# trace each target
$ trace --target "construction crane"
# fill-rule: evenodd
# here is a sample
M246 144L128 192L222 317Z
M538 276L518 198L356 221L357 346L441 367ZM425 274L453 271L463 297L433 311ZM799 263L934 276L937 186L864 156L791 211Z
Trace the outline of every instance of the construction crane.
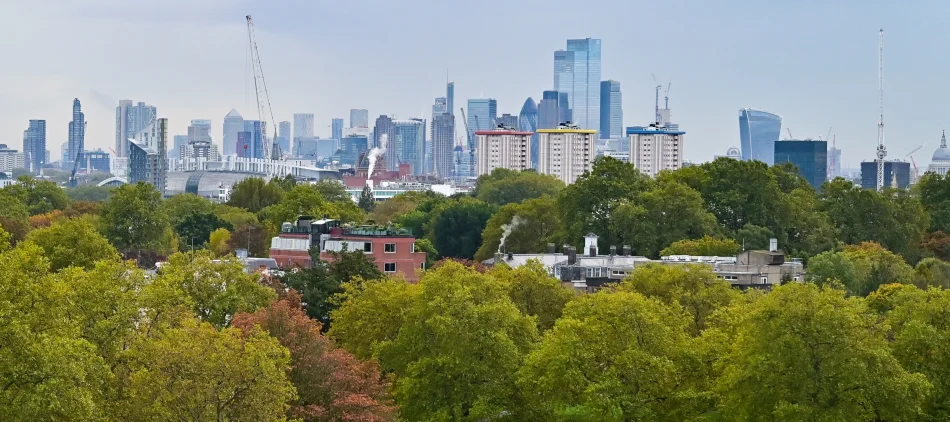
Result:
M664 108L669 111L669 102L668 104L669 97L669 93L671 85L671 80L670 80L667 87L665 91L664 100Z
M880 28L879 37L879 101L880 117L878 123L878 142L876 154L877 158L877 176L876 185L878 192L883 191L884 187L884 160L887 154L886 148L884 145L884 101L883 78L883 60L884 38L884 31Z
M82 151L78 151L74 160L74 165L72 169L71 174L68 180L68 185L71 187L75 187L78 185L78 181L76 175L78 169L78 165L80 160L80 156L82 155ZM82 127L84 137L88 123L88 121L84 122L83 129Z
M926 146L928 144L924 144L919 146L915 148L906 155L906 157L909 157L911 161L914 168L914 173L913 182L915 183L919 176L918 168L912 154L918 151L922 148Z
M827 134L824 140L827 142L827 141L831 139L831 137L833 126L831 128L830 126Z
M248 46L250 54L251 66L253 70L255 93L260 125L261 140L264 154L270 153L272 159L276 160L280 158L281 153L278 141L277 143L277 127L273 116L273 112L263 72L254 30L254 24L251 15L246 15L246 19L248 32ZM270 144L266 133L266 121L265 119L269 114L271 126L274 131L274 135L271 139L272 144Z
M464 108L460 108L463 120L466 130L468 139L468 143L471 161L470 160L470 165L474 165L475 157L475 143L474 132L470 130Z
M657 84L655 87L655 119L656 125L659 125L660 120L659 103L659 95L661 88L662 90L662 85ZM651 73L654 83L657 83L655 75Z
M787 132L789 136L788 140L794 139L794 138L791 132L790 133L790 128L786 127Z

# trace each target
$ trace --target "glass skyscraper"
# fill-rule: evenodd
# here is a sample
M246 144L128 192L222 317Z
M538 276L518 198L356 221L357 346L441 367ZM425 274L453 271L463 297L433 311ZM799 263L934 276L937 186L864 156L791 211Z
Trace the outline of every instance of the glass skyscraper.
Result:
M81 104L78 99L74 99L72 109L72 120L69 124L68 143L66 154L66 159L64 164L67 168L71 168L78 155L84 151L84 138L85 124L84 115L81 110Z
M368 127L368 117L369 115L368 110L364 109L350 109L350 128Z
M774 163L778 164L787 162L795 165L800 175L817 191L827 179L827 142L811 140L787 140L774 143Z
M613 80L601 81L600 118L600 139L618 139L623 137L622 128L623 123L622 102L620 87L620 82Z
M497 118L497 101L494 99L470 99L468 102L468 109L467 111L468 125L471 131L490 130L495 127Z
M503 125L506 127L513 129L518 129L519 127L518 120L518 116L513 115L506 113L496 119L497 125Z
M341 140L343 136L343 128L344 120L341 118L334 118L331 122L331 139Z
M559 50L554 52L554 88L559 92L567 94L568 107L571 111L572 122L583 129L600 130L600 124L601 43L601 39L586 39L567 40L567 50Z
M222 143L224 155L232 155L238 153L237 147L238 137L238 133L244 131L244 119L236 110L232 109L224 118L223 123L223 132Z
M278 141L278 145L280 149L280 154L290 154L291 150L291 123L288 121L282 121L278 123L279 130Z
M244 120L244 132L248 133L249 138L246 139L247 148L248 152L244 155L245 157L260 158L267 158L265 154L263 140L263 134L266 129L264 124L260 121L252 120Z
M25 159L25 167L33 173L38 173L45 165L47 161L46 156L46 120L30 120L28 128L24 131L23 148Z
M393 135L387 150L387 162L389 166L395 165L395 170L398 170L398 164L403 163L408 163L411 167L411 174L416 175L422 175L425 171L425 137L426 127L425 120L419 119L411 119L409 120L392 120Z
M559 93L556 91L544 91L542 95L542 99L538 107L538 111L537 128L548 129L555 128L560 123L559 104Z
M134 105L132 100L120 100L119 105L116 110L116 149L117 157L128 157L128 140L135 137L137 134L155 121L157 117L157 111L156 107L140 102Z
M533 133L530 144L530 156L532 168L537 168L538 150L538 133L537 135L539 113L538 108L533 98L529 97L526 100L518 116L519 130Z
M740 130L740 141L742 160L759 160L770 165L774 165L775 144L779 139L781 131L781 117L777 115L763 111L746 108L740 110L739 122Z

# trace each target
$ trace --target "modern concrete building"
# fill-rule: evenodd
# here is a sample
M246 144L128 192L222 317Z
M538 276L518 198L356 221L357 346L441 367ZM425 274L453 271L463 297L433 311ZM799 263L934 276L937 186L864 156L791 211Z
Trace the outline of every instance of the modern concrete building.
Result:
M592 170L595 153L594 149L597 134L597 130L582 129L575 125L567 125L563 124L553 129L538 129L539 139L539 158L538 173L552 175L560 179L566 184L570 184L577 180L581 175Z
M294 119L293 136L295 140L298 138L310 138L314 137L314 115L311 113L299 113L294 115Z
M363 154L367 153L368 147L368 141L367 137L358 135L345 136L341 141L341 148L342 152L341 157L341 162L344 164L349 164L357 168L357 162Z
M381 115L374 121L373 140L373 147L381 147L382 136L386 135L390 144L390 146L394 136L393 129L393 119L390 117L385 115Z
M554 89L561 93L567 94L568 107L571 111L572 117L572 122L582 129L595 130L600 130L601 72L601 39L572 39L567 41L567 49L554 51Z
M613 80L601 81L600 96L600 139L617 139L623 137L623 123L622 100L620 86L620 82Z
M225 117L223 121L223 135L222 139L223 151L224 155L233 155L237 153L236 146L238 142L238 133L244 131L244 119L236 110L232 109Z
M819 190L827 178L828 165L827 160L827 142L815 140L783 140L775 143L774 164L791 163L798 169L798 173L815 189Z
M361 127L368 128L369 116L368 110L364 109L350 109L350 128L357 128Z
M100 149L93 151L83 151L80 155L80 159L79 168L83 170L88 174L93 172L110 173L111 171L111 159L110 154Z
M489 174L498 167L516 171L523 171L530 168L530 143L533 132L519 131L501 126L493 130L475 132L477 139L476 154L476 176Z
M115 150L118 157L128 157L128 143L129 139L135 138L138 133L153 123L157 117L157 108L141 102L133 105L133 100L121 100L116 110L116 143Z
M28 128L24 131L23 146L25 164L25 168L34 173L38 173L47 164L46 151L46 120L30 120Z
M0 144L0 172L5 172L9 173L16 169L26 168L25 158L23 153L21 153L14 149L8 148L6 144Z
M72 169L73 163L76 159L84 150L84 137L86 125L84 118L84 114L81 110L81 104L78 98L73 100L72 111L72 119L69 124L68 140L63 167L67 169Z
M629 148L629 159L632 164L643 173L653 177L663 170L677 170L681 168L683 163L683 151L685 132L670 130L653 126L647 127L628 127L626 131Z
M774 145L780 138L782 120L780 116L768 112L746 108L740 110L739 122L740 130L740 147L743 160L759 160L771 166L774 162Z
M130 147L128 165L128 183L135 183L142 181L152 184L158 190L164 194L168 168L167 149L167 132L168 120L160 117L137 133L134 140L130 141Z

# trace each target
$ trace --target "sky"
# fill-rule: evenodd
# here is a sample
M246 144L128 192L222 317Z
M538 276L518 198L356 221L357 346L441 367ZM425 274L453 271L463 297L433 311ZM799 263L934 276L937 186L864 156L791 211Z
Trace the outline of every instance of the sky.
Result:
M0 47L6 56L0 74L0 142L19 149L29 119L47 119L47 146L56 161L66 138L73 97L81 99L88 123L86 149L115 147L115 107L122 98L156 105L159 116L168 118L172 135L185 133L190 119L211 119L214 139L220 144L223 118L233 107L247 118L258 118L248 59L246 15L253 16L260 55L276 120L292 120L293 113L315 113L316 135L329 137L331 118L349 118L350 108L368 108L371 122L381 114L429 119L434 97L443 96L446 77L455 83L456 109L470 98L496 98L499 113L517 114L528 96L538 99L553 83L553 50L564 49L568 38L602 38L602 78L621 81L625 126L644 125L653 119L655 76L662 85L672 82L669 95L673 121L686 131L685 159L703 163L739 144L738 110L749 106L779 114L794 138L825 138L830 127L847 168L873 158L877 137L878 107L878 30L885 29L885 142L891 158L901 158L926 143L914 156L920 168L928 164L950 114L950 57L945 46L950 34L950 2L923 0L901 2L872 0L794 1L481 0L473 3L430 0L165 0L154 2L107 0L0 0Z

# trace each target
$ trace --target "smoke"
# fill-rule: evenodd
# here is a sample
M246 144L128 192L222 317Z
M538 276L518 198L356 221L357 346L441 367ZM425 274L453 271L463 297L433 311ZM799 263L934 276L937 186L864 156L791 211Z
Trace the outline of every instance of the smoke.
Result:
M367 178L371 178L378 158L386 152L386 147L388 140L388 134L382 134L380 137L380 143L379 147L375 147L370 150L367 156L369 163L367 175Z
M501 227L503 231L498 249L498 253L501 253L507 237L520 225L526 221L521 216L515 215L509 224L503 224Z

